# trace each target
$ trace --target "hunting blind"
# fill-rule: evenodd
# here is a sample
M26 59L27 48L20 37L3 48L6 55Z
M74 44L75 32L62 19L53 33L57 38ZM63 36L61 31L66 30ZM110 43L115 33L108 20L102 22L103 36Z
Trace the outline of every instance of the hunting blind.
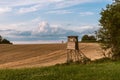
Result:
M84 60L89 59L79 50L78 37L79 36L68 36L67 49L67 61L68 63L72 61L72 62L81 61L79 62L84 62Z
M79 49L78 44L78 36L68 36L68 40L67 49L78 50Z

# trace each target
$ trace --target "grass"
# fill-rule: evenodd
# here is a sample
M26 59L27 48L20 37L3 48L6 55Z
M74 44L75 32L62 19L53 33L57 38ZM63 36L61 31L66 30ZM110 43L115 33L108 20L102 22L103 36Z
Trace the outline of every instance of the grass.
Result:
M112 62L114 61L109 61L105 62L95 63L94 62L90 64L77 64L63 65L59 65L48 67L38 68L34 68L18 69L1 69L0 72L0 80L120 80L120 61Z

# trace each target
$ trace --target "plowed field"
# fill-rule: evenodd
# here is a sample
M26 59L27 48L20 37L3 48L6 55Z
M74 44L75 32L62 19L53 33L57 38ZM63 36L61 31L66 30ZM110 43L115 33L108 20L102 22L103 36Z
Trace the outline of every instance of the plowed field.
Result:
M66 61L66 44L28 44L22 45L22 44L20 45L0 45L0 68L13 68L30 67L38 67L54 65L60 63L65 63ZM100 45L96 43L80 43L79 46L80 50L88 57L93 60L96 59L103 57L101 52Z

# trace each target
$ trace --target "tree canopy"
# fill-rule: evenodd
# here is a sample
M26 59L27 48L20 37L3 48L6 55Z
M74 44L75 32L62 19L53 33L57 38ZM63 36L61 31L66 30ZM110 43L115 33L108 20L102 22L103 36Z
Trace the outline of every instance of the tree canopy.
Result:
M83 35L82 39L80 40L83 42L96 42L96 40L95 36L91 35L92 36L87 35Z
M12 44L9 40L2 38L1 34L0 36L0 44Z
M110 5L107 5L105 10L104 8L101 13L101 17L99 23L100 21L100 25L101 27L98 32L98 35L97 35L100 40L104 45L104 47L102 48L106 49L110 48L113 54L112 57L117 58L115 57L120 57L120 6L119 2L120 2L119 0L115 0L116 2Z

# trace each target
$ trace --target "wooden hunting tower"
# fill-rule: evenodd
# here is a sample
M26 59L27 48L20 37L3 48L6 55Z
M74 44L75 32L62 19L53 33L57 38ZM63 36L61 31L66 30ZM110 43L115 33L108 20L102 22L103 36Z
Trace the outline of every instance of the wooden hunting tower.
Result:
M67 49L67 61L68 63L72 61L72 62L81 61L82 62L85 58L86 60L86 56L79 50L78 37L79 36L68 36Z
M67 49L75 50L79 50L78 41L78 36L68 36L68 38Z

